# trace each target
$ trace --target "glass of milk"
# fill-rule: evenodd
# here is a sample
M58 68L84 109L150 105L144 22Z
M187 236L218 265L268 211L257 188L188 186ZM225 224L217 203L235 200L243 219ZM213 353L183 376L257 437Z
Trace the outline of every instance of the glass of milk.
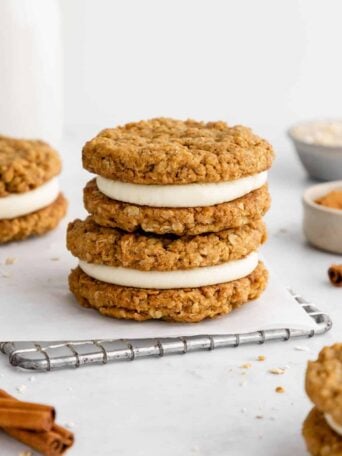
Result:
M0 0L0 135L5 135L23 138L39 138L45 140L53 145L58 145L62 135L63 125L63 86L62 63L61 22L58 0Z

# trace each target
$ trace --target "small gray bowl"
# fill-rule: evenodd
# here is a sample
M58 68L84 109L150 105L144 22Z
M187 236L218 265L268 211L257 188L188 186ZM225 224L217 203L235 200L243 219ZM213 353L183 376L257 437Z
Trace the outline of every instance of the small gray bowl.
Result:
M331 146L307 143L298 139L293 133L293 128L301 124L297 124L288 129L288 136L292 141L298 154L300 160L306 170L311 177L318 180L329 181L342 179L342 146Z

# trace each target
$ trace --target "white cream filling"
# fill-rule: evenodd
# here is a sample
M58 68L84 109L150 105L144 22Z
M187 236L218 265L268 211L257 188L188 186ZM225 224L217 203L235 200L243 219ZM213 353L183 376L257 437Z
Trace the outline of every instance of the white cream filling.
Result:
M154 207L197 207L210 206L234 200L247 194L250 192L259 188L265 184L267 180L267 170L257 174L228 182L210 183L199 183L175 185L148 185L127 183L108 179L101 176L97 176L97 186L100 191L107 196L112 199L132 204Z
M13 194L0 198L0 219L10 219L32 213L49 205L56 200L59 193L59 187L58 178L56 177L33 190L23 193Z
M335 432L341 436L342 436L342 425L340 425L333 419L331 415L327 414L324 414L325 418L328 424Z
M213 266L196 268L187 270L163 271L144 271L128 268L118 267L89 263L80 260L79 265L86 274L96 279L107 283L129 287L140 288L168 289L181 288L192 288L223 283L239 279L248 275L255 269L258 263L258 256L257 252L253 252L245 258Z

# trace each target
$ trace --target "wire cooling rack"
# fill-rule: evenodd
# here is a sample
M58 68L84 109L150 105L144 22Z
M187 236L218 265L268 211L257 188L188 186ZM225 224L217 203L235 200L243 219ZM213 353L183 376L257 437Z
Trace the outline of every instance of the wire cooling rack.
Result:
M303 309L316 323L316 328L311 330L302 330L289 328L262 330L254 332L237 334L215 335L200 335L183 337L140 339L115 339L111 340L105 339L77 341L54 341L0 342L0 351L8 356L10 364L27 370L46 371L64 368L75 368L86 365L97 364L106 364L110 362L150 357L161 357L173 354L182 354L204 350L212 350L218 348L235 347L248 344L261 344L272 341L287 341L291 339L308 337L323 334L331 329L332 323L331 318L312 304L290 290L288 291Z

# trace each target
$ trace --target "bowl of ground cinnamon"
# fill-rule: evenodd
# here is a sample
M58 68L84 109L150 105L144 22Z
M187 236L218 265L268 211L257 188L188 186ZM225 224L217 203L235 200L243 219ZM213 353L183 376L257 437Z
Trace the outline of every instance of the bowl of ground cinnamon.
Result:
M304 209L303 228L304 234L309 243L321 249L336 253L342 254L342 181L334 181L326 183L315 185L308 188L303 195L303 205Z
M288 131L288 135L292 141L299 158L302 164L310 176L319 180L330 181L342 179L342 119L332 119L328 120L314 120L299 123L291 127Z

